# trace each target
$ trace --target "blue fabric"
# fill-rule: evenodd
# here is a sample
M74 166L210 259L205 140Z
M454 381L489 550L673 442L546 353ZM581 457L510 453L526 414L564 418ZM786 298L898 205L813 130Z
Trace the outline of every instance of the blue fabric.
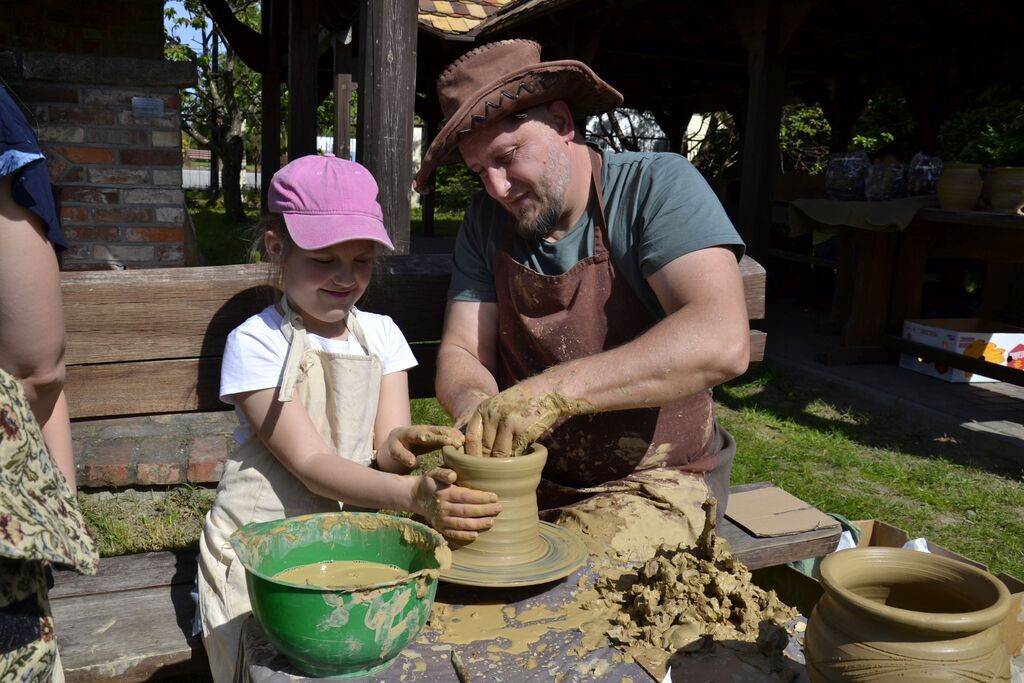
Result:
M68 245L61 228L46 165L42 163L43 155L37 139L30 125L5 87L0 87L0 177L13 175L12 196L17 203L38 215L47 226L47 237L57 250L67 249Z

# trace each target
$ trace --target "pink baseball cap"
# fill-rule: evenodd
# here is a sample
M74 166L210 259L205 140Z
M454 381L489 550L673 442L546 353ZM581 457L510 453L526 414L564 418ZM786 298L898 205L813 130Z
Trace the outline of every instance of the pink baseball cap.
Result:
M270 212L282 214L292 240L302 249L317 250L345 241L366 239L377 242L392 250L394 246L385 229L381 207L377 201L378 185L369 171L358 163L328 155L311 155L298 158L286 165L274 174L268 192L268 208Z

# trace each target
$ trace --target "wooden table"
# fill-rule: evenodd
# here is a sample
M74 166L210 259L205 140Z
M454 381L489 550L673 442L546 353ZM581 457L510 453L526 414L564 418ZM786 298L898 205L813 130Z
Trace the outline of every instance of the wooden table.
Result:
M836 271L837 275L831 314L832 324L840 330L842 341L841 347L827 354L821 359L829 364L885 362L890 354L883 346L882 342L889 314L889 304L901 233L924 207L935 204L935 197L915 197L882 202L846 202L823 199L796 199L790 205L790 230L793 235L820 229L835 229L838 242Z
M354 682L405 681L458 682L458 678L451 662L451 651L458 652L471 681L504 681L508 682L549 681L631 680L637 683L654 678L654 674L636 662L624 661L620 651L610 646L587 652L582 658L571 652L583 637L577 629L547 631L524 653L507 652L509 643L482 640L471 643L449 643L438 640L436 634L426 629L419 639L409 645L388 669L366 677L347 679ZM597 574L593 564L589 562L564 580L540 586L499 590L467 587L440 583L436 600L452 605L467 606L498 603L514 609L518 615L542 607L551 613L572 602L581 580L590 583ZM824 555L835 549L841 531L836 527L771 538L755 538L726 518L718 534L730 542L735 557L752 569L780 564L798 558ZM292 683L327 680L303 677L270 645L258 623L250 616L243 627L243 681L250 683ZM802 637L790 640L786 652L798 674L796 681L807 681L803 668ZM731 487L731 493L770 486L766 482ZM790 624L791 629L799 622L806 624L806 617L800 617Z
M191 596L196 574L196 550L191 549L102 558L98 577L82 576L69 570L56 570L56 585L50 592L56 635L68 683L87 683L116 680L120 683L146 680L155 677L204 675L209 670L201 638L191 635L195 606ZM755 538L726 520L718 534L730 542L735 557L753 569L826 554L836 548L840 531L829 529L773 538ZM731 487L732 492L771 485L759 483ZM555 585L565 591L575 585L572 578ZM519 600L529 599L531 589L521 589ZM442 593L462 588L442 586ZM541 594L553 586L541 587Z
M976 211L962 212L923 208L900 236L899 254L888 323L890 334L882 340L887 347L921 356L953 367L987 376L997 380L1024 386L1024 372L910 342L901 338L902 321L921 317L924 279L927 262L929 258L952 257L983 260L987 265L981 303L976 317L997 321L1006 312L1013 283L1013 267L1024 263L1024 216Z
M841 330L842 344L822 360L831 364L888 362L900 344L892 339L901 337L903 320L920 317L926 267L929 258L954 257L984 260L988 266L979 317L998 319L1005 310L1010 291L1013 265L1024 263L1024 216L974 211L963 212L924 207L915 209L912 218L902 227L903 220L896 220L890 226L836 225L838 240L837 280L831 319ZM827 201L805 202L796 199L792 209L805 219L815 223L815 206ZM848 204L871 205L865 202Z

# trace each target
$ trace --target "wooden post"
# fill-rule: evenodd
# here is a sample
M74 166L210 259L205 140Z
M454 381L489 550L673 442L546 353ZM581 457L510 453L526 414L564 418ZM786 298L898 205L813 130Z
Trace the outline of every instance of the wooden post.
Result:
M318 56L319 0L290 0L288 60L289 119L288 126L288 159L316 153L317 64Z
M406 0L360 0L360 92L358 116L357 159L373 173L380 187L379 200L383 210L385 224L399 254L409 253L410 202L416 66L417 24L417 4Z
M267 212L267 195L272 177L280 167L281 147L280 141L281 131L281 118L280 95L282 56L285 52L285 44L288 34L286 28L287 22L288 0L263 0L261 8L261 32L263 36L266 55L266 64L261 83L262 113L261 138L261 212Z
M219 157L216 145L210 144L209 193L214 196L220 192ZM219 34L215 27L212 33L211 40L211 77L215 79L219 71ZM218 140L217 131L219 124L216 110L211 110L209 118L210 131L209 140Z
M734 20L748 52L749 90L745 131L743 137L743 149L738 227L752 256L756 258L767 248L771 218L771 197L772 185L778 164L782 90L784 86L784 69L780 56L783 48L806 16L810 4L799 0L733 0L731 7Z
M354 67L351 44L345 45L343 37L335 36L333 43L334 53L334 95L335 99L333 152L335 156L345 159L350 159L350 106L352 93L357 87L352 78Z
M424 118L424 152L438 132L440 112L436 96L428 98L427 106L428 110ZM436 193L436 189L421 197L423 232L423 237L434 237L434 222L436 206ZM429 184L436 183L436 168L430 177Z

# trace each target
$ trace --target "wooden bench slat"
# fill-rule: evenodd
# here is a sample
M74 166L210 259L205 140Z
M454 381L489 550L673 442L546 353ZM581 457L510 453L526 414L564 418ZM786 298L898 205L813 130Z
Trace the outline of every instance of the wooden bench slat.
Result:
M197 560L196 550L192 549L143 553L103 558L97 574L93 576L82 575L68 569L59 569L54 572L54 586L48 594L51 600L131 590L165 587L172 585L192 585L196 574Z
M220 357L213 358L145 361L68 366L66 386L70 418L77 418L226 410L228 406L219 400ZM433 397L438 343L420 343L411 345L419 365L409 371L409 388L411 398ZM765 332L750 330L750 360L755 363L763 359L766 340Z
M743 281L745 298L749 320L754 320L764 319L765 312L766 270L758 263L745 254L738 264Z
M271 302L264 265L249 265L127 271L81 272L63 273L61 279L68 344L65 362L70 365L98 363L220 356L227 332ZM375 279L362 303L365 310L390 314L411 342L439 340L451 263L447 255L419 255L384 258L381 277ZM749 318L758 319L764 316L765 270L746 256L740 263Z
M195 607L190 595L191 585L166 585L161 587L51 600L56 636L66 679L70 683L116 680L122 682L143 681L155 676L183 675L208 671L206 655L199 637L189 637Z
M67 368L66 394L71 418L85 418L201 411L205 412L231 409L219 399L220 362L219 358L144 361L90 365L74 365ZM410 397L415 398L433 397L437 343L412 345L413 353L420 364L409 371Z
M62 273L61 280L68 345L65 358L67 365L220 356L228 333L247 318L261 310L272 301L265 265L250 265L146 270ZM410 341L434 341L440 338L450 267L450 255L423 255L382 258L381 277L375 278L360 305L367 311L385 313L393 318Z

